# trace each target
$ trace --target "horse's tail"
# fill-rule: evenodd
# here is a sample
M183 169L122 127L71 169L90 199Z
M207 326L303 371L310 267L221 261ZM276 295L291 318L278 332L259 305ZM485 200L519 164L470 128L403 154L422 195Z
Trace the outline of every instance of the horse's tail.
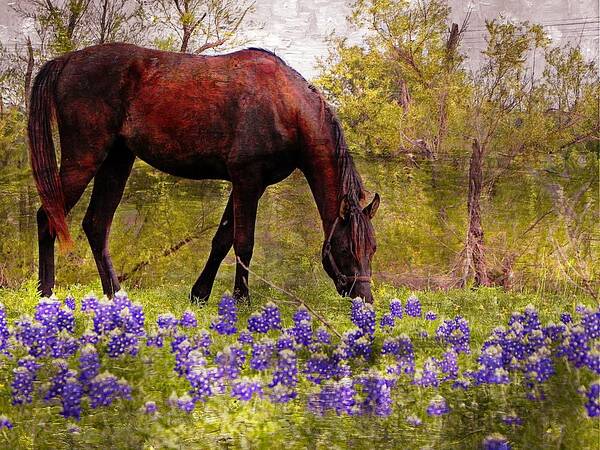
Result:
M65 63L65 59L59 58L47 62L41 69L35 78L32 88L29 107L28 135L31 165L37 189L41 199L42 206L48 217L50 233L58 237L60 248L66 249L73 245L66 221L66 211L64 195L59 175L52 135L52 120L55 113L55 95L57 82Z

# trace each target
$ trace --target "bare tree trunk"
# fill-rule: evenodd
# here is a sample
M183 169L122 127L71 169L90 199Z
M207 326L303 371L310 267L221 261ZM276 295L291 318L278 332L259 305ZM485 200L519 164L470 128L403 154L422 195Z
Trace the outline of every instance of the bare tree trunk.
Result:
M189 40L190 40L192 33L187 27L184 27L183 32L182 44L181 45L180 52L185 53L188 51Z
M27 67L25 75L24 85L25 105L27 111L29 108L29 96L31 87L31 83L34 66L34 56L32 44L30 39L28 36L26 46L27 44Z
M411 102L411 99L407 84L403 78L399 78L398 83L398 101L402 108L405 113L407 113Z
M488 286L489 282L485 260L484 239L484 234L481 219L481 210L480 201L482 192L483 178L483 158L485 150L484 146L476 138L472 145L472 151L469 168L469 176L468 199L467 203L468 211L468 227L466 249L466 262L465 281L472 268L474 275L474 281L476 286Z

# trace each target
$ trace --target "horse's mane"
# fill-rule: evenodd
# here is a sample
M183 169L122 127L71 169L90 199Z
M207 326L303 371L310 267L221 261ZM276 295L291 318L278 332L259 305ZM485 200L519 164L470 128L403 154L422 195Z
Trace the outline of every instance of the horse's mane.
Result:
M291 70L294 74L307 84L311 91L318 97L321 107L321 113L320 118L323 130L327 130L328 123L333 135L335 146L335 157L337 161L337 169L339 188L338 202L346 201L348 208L348 214L351 232L351 246L352 252L357 260L361 260L367 248L372 248L374 244L374 238L372 228L365 214L362 213L362 204L365 199L365 193L363 183L356 169L351 155L348 149L339 120L331 107L323 97L322 93L284 60L273 52L262 48L252 47L247 49L266 53L274 57L281 63Z

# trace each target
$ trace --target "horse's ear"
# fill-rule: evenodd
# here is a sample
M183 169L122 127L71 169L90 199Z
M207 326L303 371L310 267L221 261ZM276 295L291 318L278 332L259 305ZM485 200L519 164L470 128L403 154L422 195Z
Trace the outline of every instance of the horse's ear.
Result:
M364 208L363 211L368 217L372 219L375 215L379 207L380 203L380 197L378 193L376 193L371 203Z
M339 213L339 217L342 219L346 219L347 216L349 211L349 204L347 198L347 196L344 196L340 204Z

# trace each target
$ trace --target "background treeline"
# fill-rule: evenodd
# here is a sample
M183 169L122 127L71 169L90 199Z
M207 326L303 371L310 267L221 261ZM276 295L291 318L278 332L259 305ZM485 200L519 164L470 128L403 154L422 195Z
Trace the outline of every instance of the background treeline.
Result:
M379 244L373 271L378 281L424 289L493 284L514 289L576 291L598 297L600 266L598 218L598 160L600 153L600 86L596 62L585 59L578 45L555 46L541 26L496 18L487 22L486 48L477 64L466 59L463 40L469 23L452 24L449 7L443 1L357 0L349 20L366 33L362 45L352 45L342 38L331 36L329 56L320 62L320 76L314 81L337 109L357 164L369 190L382 194L383 205L375 220ZM2 47L0 66L1 97L0 138L0 286L14 286L35 275L36 234L34 213L39 203L29 172L25 130L28 91L33 74L46 59L87 45L115 41L126 41L163 49L196 53L215 53L247 44L253 4L224 0L20 0L12 6L30 27L20 44ZM187 181L164 175L138 161L113 225L111 248L117 268L130 285L192 284L207 256L209 244L228 195L228 183ZM254 268L264 276L286 286L311 284L329 286L320 264L321 231L316 210L304 179L298 174L268 190L260 204ZM73 253L59 256L58 283L85 283L96 279L95 265L79 226L87 205L85 197L72 214L71 226L78 243ZM219 276L229 277L233 270L230 257Z

